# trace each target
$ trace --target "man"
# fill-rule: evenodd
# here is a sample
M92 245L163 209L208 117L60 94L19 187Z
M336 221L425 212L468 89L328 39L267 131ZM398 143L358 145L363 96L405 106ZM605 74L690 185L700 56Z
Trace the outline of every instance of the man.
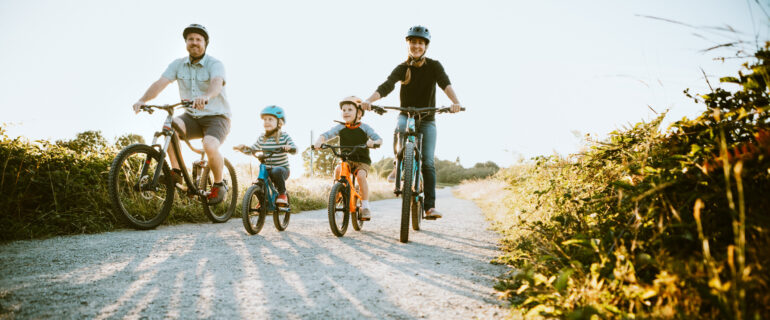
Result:
M208 196L208 204L218 204L225 198L227 191L226 186L222 183L224 162L219 150L230 130L230 120L231 114L224 87L225 83L225 72L223 64L218 60L206 54L206 50L209 43L209 36L205 27L198 24L192 24L184 29L183 36L189 56L174 60L168 67L159 79L151 85L145 93L133 106L134 111L138 114L142 105L156 97L170 83L177 80L181 99L192 100L193 104L183 115L175 117L173 121L181 131L180 136L186 139L196 139L201 138L215 182ZM168 151L169 159L173 168L172 177L175 183L183 184L181 171L172 146Z

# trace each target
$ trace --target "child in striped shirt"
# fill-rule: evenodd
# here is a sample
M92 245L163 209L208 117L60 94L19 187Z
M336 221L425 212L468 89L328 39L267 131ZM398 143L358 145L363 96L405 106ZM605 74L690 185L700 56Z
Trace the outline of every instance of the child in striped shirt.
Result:
M261 115L265 131L251 147L242 144L235 147L235 149L256 151L261 150L267 151L280 150L278 153L274 153L264 161L269 172L270 178L279 194L276 200L276 204L280 206L284 206L288 205L288 199L286 193L285 181L288 179L290 172L289 168L288 153L295 154L297 149L296 146L288 134L280 130L286 121L285 113L283 109L277 106L268 106L262 110Z

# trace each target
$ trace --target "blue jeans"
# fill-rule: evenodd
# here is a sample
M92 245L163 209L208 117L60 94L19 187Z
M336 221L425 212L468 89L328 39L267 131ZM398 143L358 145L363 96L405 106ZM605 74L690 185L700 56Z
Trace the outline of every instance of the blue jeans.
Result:
M434 162L434 157L437 137L437 133L435 121L418 121L416 129L418 133L422 133L422 170L425 196L424 209L427 210L435 207L435 198L436 172ZM397 124L396 133L402 132L406 132L406 125L407 115L399 115Z
M268 169L268 174L269 172L270 179L277 190L279 194L284 194L286 191L285 182L288 178L290 173L288 169L284 167L277 166L272 168Z

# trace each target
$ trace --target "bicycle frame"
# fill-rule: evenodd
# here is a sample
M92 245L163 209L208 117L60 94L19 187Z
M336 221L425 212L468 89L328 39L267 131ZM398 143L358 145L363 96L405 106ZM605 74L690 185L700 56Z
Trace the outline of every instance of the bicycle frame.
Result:
M260 169L258 177L258 181L262 181L266 188L268 210L272 212L277 210L277 206L275 205L275 201L278 195L278 193L269 177L269 171L266 165L260 162Z
M326 147L332 150L335 156L342 159L341 163L340 176L337 181L344 184L349 191L348 193L349 197L349 212L354 213L357 208L357 200L363 200L360 194L355 189L356 177L351 174L350 166L348 162L348 156L354 152L358 148L366 147L365 145L355 146L334 146L323 144L322 148ZM349 154L342 152L342 148L352 148ZM339 153L334 149L340 149Z
M410 177L416 182L412 185L418 189L415 195L419 196L422 191L419 187L419 179L422 163L422 134L416 131L417 121L412 113L408 113L407 118L405 132L399 134L399 148L397 152L397 165L395 194L399 196L402 192L401 187L401 177L403 170L403 155L406 142L410 142L415 145L414 166L413 173L416 177Z
M351 175L351 172L349 163L346 160L341 162L340 177L338 181L346 185L346 187L349 191L349 212L354 213L357 208L357 200L362 199L359 193L356 191L355 186L356 177Z
M205 196L205 190L200 190L189 174L183 157L181 153L180 139L177 133L178 128L173 122L173 113L177 106L190 106L192 102L184 101L176 104L159 107L158 108L164 110L168 113L161 131L155 132L153 140L150 146L157 149L162 156L157 161L162 164L165 160L169 146L173 146L173 151L181 170L183 178L187 187L187 196L194 196L196 195ZM205 157L205 152L192 146L188 140L184 140L192 151L201 155L201 159L199 163L195 164L205 168L205 172L202 172L201 176L207 175L209 171ZM162 170L162 166L157 166L153 175L153 179L149 187L156 188ZM141 175L147 174L149 161L145 160L141 170ZM152 113L153 111L149 106L141 109ZM162 146L157 141L163 136L164 142Z
M249 154L251 154L257 158L260 162L259 171L257 179L252 184L257 184L261 181L265 185L266 189L265 191L267 196L267 209L272 212L280 210L286 212L290 212L290 207L279 207L274 203L278 195L278 192L271 180L269 174L269 170L264 163L266 157L269 157L272 153L266 155L264 152L272 152L270 151L263 151L262 157L254 155L252 153L240 151Z

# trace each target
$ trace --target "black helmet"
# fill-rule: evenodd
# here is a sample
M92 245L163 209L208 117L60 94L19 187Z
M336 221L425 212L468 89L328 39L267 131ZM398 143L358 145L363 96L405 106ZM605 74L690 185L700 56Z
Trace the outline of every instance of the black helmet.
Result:
M429 30L426 27L418 25L410 28L408 32L407 31L406 39L409 39L411 37L415 37L422 38L426 40L426 44L429 43L431 38Z
M183 37L186 41L186 39L189 33L197 33L203 36L206 42L207 46L209 42L209 37L208 33L206 29L203 25L197 24L191 24L183 30Z

